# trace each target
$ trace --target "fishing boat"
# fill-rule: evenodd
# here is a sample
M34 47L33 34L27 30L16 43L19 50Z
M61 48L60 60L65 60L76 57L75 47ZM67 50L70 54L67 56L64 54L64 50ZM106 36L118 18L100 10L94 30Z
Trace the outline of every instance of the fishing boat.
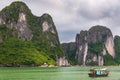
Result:
M94 68L90 69L90 73L88 73L89 77L107 77L109 73L110 72L106 69L108 68L105 68L99 69Z

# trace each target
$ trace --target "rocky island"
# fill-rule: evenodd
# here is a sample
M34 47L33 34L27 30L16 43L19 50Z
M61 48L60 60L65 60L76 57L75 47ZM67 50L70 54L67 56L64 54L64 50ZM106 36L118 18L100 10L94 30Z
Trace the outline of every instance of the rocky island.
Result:
M30 66L39 66L45 63L46 63L49 65L56 65L60 66L68 64L68 63L64 55L64 53L60 44L57 31L54 23L52 17L48 14L46 13L39 17L32 14L31 11L25 3L17 1L18 2L14 2L0 11L0 66L21 66L25 65Z

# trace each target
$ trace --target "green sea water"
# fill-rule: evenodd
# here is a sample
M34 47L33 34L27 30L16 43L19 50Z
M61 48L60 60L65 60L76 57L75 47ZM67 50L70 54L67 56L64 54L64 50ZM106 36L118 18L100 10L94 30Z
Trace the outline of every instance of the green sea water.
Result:
M20 67L15 68L11 67L10 68L6 67L1 67L0 70L0 80L120 80L120 66L111 66L107 67L110 72L109 76L108 77L94 78L90 78L88 75L88 74L90 67L85 67L81 66L83 67L54 67L48 68L50 67L45 68L39 67L22 67L18 68Z

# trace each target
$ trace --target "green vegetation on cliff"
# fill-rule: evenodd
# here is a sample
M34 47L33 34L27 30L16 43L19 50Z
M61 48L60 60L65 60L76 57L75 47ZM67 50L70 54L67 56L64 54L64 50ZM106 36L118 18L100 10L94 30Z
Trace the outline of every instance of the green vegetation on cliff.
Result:
M99 41L101 42L93 43L89 43L88 47L89 45L89 50L91 53L95 53L97 55L102 51L104 43L103 41Z
M66 56L67 56L67 58L71 65L76 65L77 63L75 58L76 54L76 44L73 42L69 42L71 43L65 43L61 44Z
M7 38L9 39L5 39L3 43L0 43L0 64L8 66L13 66L28 65L39 65L45 63L51 64L55 64L55 61L48 56L46 56L44 52L41 51L41 52L38 51L32 43L33 42L27 41L23 41L19 39L15 38Z
M27 7L25 3L21 2L14 2L9 6L5 7L0 13L0 15L4 15L1 17L3 17L6 23L10 23L14 21L15 22L17 22L19 17L19 13L22 12L27 13L25 14L29 14L28 17L31 13L31 12L28 7Z
M0 64L4 66L13 66L28 65L40 65L44 63L53 64L55 64L55 61L47 55L46 54L45 52L41 50L42 51L38 51L37 48L32 41L24 41L15 37L12 36L12 33L13 29L6 28L5 25L0 25L0 37L4 38L3 39L3 42L0 43ZM45 47L47 47L46 45ZM41 48L43 48L42 46Z
M115 46L116 58L117 63L120 64L120 37L119 36L115 36L114 40Z
M41 65L45 63L55 65L56 63L56 54L57 56L61 56L63 55L63 51L59 41L58 34L55 26L51 16L49 14L45 14L40 17L34 16L26 5L25 3L17 1L18 2L14 2L9 6L5 7L0 13L0 21L1 19L0 28L0 64L4 66L11 66L30 65ZM44 31L43 29L45 28L46 30L46 24L48 29L49 30ZM47 23L44 25L42 24Z

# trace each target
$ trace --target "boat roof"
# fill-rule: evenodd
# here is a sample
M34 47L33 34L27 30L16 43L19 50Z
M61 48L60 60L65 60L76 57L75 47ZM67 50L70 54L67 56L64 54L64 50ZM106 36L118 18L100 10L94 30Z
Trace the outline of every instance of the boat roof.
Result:
M103 71L108 69L106 68L100 68L102 69L97 68L93 68L89 70L95 70L96 71L100 70Z

